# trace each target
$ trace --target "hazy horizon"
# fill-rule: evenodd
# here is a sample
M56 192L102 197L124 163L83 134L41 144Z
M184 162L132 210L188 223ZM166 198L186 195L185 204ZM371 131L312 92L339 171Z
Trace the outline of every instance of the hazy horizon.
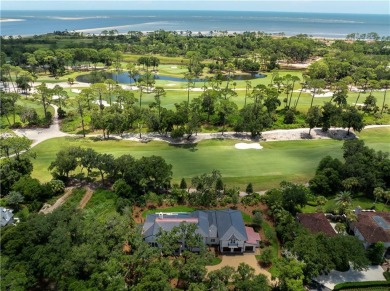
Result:
M385 15L390 13L389 3L387 0L367 1L345 0L341 1L305 0L276 0L272 1L266 0L228 1L219 0L207 1L203 0L193 1L176 1L154 0L150 1L146 0L108 1L89 0L69 1L61 0L63 1L12 0L14 1L1 1L1 11L30 11L34 10L57 11L61 10L72 11L91 10L89 11L114 10L120 10L143 11L147 10L156 11L162 10L183 11L248 11L271 12L323 13L342 14L378 14Z
M144 12L151 11L149 12L164 11L200 11L205 12L203 11L224 12L235 12L232 10L222 10L224 9L219 10L215 9L216 10L194 9L157 9L151 10L153 9L2 9L2 11L22 11L20 12L27 11L53 11L57 12L62 11L76 11L74 12L81 11L98 11L100 12L105 10L114 11L140 11ZM386 13L359 13L337 12L316 12L294 11L287 11L265 10L258 11L256 10L239 10L238 12L254 12L287 13L316 14L338 14L342 15L345 14L368 15L389 15ZM0 15L1 17L1 12Z

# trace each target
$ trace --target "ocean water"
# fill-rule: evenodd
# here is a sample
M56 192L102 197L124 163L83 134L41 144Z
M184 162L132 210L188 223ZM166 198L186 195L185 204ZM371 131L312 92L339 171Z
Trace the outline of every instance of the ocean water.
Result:
M121 33L126 33L130 31L153 31L161 29L169 31L187 31L207 33L211 31L227 31L231 32L262 31L268 33L284 33L288 36L303 34L316 37L333 38L345 38L347 34L376 32L381 36L390 36L390 15L379 15L307 13L273 12L204 11L98 11L1 11L0 32L2 36L34 35L66 30L70 31L74 30L98 34L105 30L116 30Z

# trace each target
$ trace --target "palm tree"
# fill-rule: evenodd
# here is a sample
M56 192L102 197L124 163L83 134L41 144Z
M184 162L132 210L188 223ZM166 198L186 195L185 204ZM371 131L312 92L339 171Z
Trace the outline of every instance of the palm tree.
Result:
M351 192L347 191L342 191L337 194L334 200L335 200L336 204L339 208L340 212L344 214L346 210L347 209L349 208L352 202L352 196Z
M184 79L188 80L187 81L187 106L188 106L190 102L190 93L191 89L195 87L195 83L194 80L195 76L192 73L188 72L184 74Z
M159 124L161 120L161 97L164 97L166 94L165 90L161 87L156 87L154 91L155 95L155 99L158 107L158 110Z
M300 78L296 76L292 76L291 79L292 83L292 87L291 91L290 96L288 107L289 109L291 106L292 96L294 91L295 83L300 81Z
M307 75L303 74L302 76L303 78L303 82L299 83L301 84L301 89L297 98L297 99L294 104L294 108L295 110L299 102L299 100L304 89L305 90L307 87L307 85L309 78Z
M251 85L251 81L246 81L246 89L245 96L244 107L246 106L246 102L248 95L249 90L252 86Z
M127 68L128 74L130 80L130 84L131 84L131 80L133 80L135 84L136 82L136 78L139 74L139 70L138 69L134 64L130 63L129 63L126 68Z
M382 105L381 113L382 115L385 106L386 98L387 89L388 89L390 85L390 81L388 80L381 80L380 83L381 88L385 89L384 90L383 104Z

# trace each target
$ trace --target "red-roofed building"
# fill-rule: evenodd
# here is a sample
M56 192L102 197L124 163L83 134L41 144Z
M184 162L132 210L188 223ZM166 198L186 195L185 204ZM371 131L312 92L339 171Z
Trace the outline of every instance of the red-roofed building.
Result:
M352 223L351 224L351 228L356 236L363 241L365 247L368 248L369 246L378 242L383 242L387 250L387 255L390 255L390 212L370 212L358 211L357 214L357 221Z
M253 253L256 249L256 247L259 247L260 237L259 233L255 232L253 228L251 227L245 227L245 228L247 235L247 239L245 242L245 251L253 251Z
M307 229L312 233L315 234L322 233L330 237L334 236L337 234L336 232L330 224L330 223L323 213L301 213L297 214L297 220Z

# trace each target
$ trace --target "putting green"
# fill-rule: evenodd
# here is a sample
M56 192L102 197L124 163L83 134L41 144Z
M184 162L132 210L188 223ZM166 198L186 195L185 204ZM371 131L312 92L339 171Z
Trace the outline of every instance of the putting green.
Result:
M37 159L33 161L34 165L33 176L43 181L51 180L51 175L47 169L51 161L55 159L56 153L62 148L69 146L91 147L99 152L111 153L115 156L130 154L137 158L144 156L160 155L169 163L173 165L173 182L179 182L182 177L188 178L188 182L191 177L204 173L208 173L215 169L220 170L224 178L224 182L230 186L234 185L244 189L248 182L253 182L256 190L268 189L276 186L283 180L303 183L308 181L313 175L318 163L325 155L342 158L342 141L332 140L279 141L275 142L262 142L263 149L259 150L254 149L240 150L235 148L236 140L207 140L191 145L173 145L163 142L153 141L146 144L130 141L109 140L105 141L94 141L90 139L74 138L65 137L48 140L36 146L34 150L37 154ZM376 128L363 131L362 136L369 146L378 150L389 151L390 137L390 128Z

